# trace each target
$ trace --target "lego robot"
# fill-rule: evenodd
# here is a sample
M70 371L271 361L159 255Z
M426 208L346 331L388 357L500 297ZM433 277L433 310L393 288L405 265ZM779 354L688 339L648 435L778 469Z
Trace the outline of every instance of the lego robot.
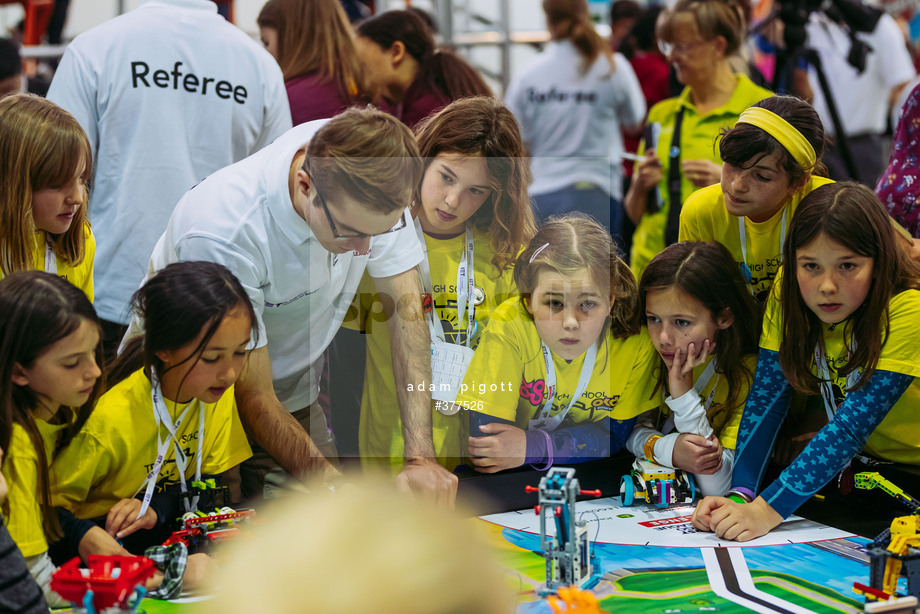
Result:
M634 504L637 499L643 499L648 503L661 508L677 503L688 503L693 501L696 495L696 489L693 475L678 469L664 467L642 458L638 458L634 461L631 472L621 478L620 491L623 505L630 506Z

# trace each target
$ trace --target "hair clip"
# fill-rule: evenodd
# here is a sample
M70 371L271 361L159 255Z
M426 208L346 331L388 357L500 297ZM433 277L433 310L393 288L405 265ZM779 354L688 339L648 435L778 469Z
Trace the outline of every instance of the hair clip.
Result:
M547 242L535 251L531 256L529 260L529 263L533 263L534 259L546 248L549 246L549 243Z

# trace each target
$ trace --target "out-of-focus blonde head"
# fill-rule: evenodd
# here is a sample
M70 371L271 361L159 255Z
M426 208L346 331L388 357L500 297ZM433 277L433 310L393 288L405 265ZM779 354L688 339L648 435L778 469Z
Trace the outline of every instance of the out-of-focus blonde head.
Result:
M328 496L294 497L261 514L261 521L221 557L220 586L215 588L216 598L202 603L198 614L249 614L253 612L333 614L510 614L514 609L512 593L471 520L395 491L391 484L365 483Z

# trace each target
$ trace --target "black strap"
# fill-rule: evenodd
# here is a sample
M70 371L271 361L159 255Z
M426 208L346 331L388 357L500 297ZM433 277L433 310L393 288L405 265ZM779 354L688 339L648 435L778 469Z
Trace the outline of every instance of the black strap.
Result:
M676 116L669 157L669 164L667 184L669 201L669 208L664 237L665 246L678 242L679 230L679 221L682 203L682 176L680 164L681 152L681 128L685 107L682 105Z

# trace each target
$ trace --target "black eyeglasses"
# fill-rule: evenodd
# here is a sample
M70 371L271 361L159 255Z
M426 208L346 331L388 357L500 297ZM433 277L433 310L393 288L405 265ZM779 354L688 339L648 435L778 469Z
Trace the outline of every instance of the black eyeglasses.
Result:
M335 239L356 239L382 235L394 232L405 228L407 224L405 212L401 214L399 222L392 228L383 232L370 234L362 233L345 233L339 232L332 217L325 200L322 195L315 180L307 167L305 162L302 168L309 178L313 189L316 190L316 195L325 214L329 223L332 234Z

